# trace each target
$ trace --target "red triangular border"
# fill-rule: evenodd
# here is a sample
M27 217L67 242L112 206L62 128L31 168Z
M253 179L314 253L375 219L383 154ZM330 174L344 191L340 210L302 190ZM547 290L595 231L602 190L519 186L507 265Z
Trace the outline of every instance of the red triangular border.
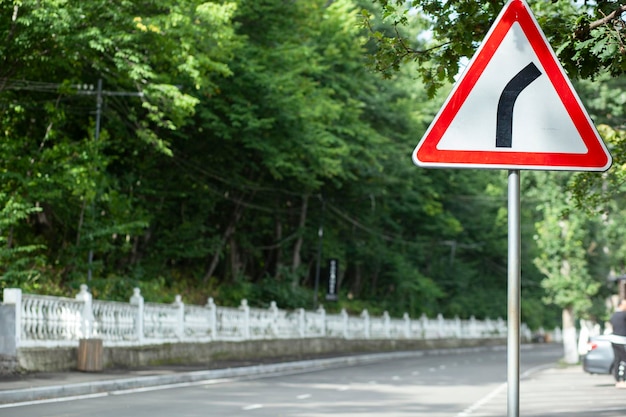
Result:
M611 157L578 97L574 91L546 38L524 0L510 0L501 13L475 55L461 80L457 84L443 107L414 151L413 158L417 165L430 167L527 169L601 171L608 169L611 164ZM587 154L555 153L503 152L497 151L439 150L437 145L455 117L509 31L515 22L518 22L556 91L588 150Z

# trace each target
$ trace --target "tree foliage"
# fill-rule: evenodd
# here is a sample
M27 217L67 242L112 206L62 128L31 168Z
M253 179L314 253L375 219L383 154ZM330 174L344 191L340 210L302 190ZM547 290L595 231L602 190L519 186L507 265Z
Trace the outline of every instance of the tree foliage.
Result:
M415 61L419 63L419 74L431 93L447 82L452 82L459 71L459 64L465 58L470 58L486 34L505 3L504 1L452 1L430 0L376 0L389 27L383 30L373 27L372 22L376 16L364 9L365 24L370 30L370 37L377 46L373 56L375 68L388 76L407 62ZM551 1L538 0L529 2L534 14L571 78L593 78L605 72L616 78L626 73L626 6L619 1L577 2L566 0ZM416 38L407 36L401 29L405 26L417 25L417 21L429 34L430 43L422 44Z
M198 0L124 1L112 8L108 2L29 1L0 3L0 122L0 174L2 286L19 286L29 291L69 293L85 281L99 297L126 299L136 285L152 300L169 299L179 291L187 302L204 303L209 295L222 304L234 304L244 297L261 306L274 299L282 307L310 307L320 258L319 300L323 300L327 260L339 259L340 303L325 305L330 310L345 307L354 312L367 307L372 314L438 314L495 318L506 314L506 176L496 171L420 170L411 165L410 153L437 111L463 56L470 56L502 4L497 2L416 2L418 14L390 2L374 5L367 1ZM524 266L523 285L526 321L535 327L554 324L554 309L540 302L549 289L534 259L557 249L534 242L532 225L559 213L537 210L537 201L554 201L559 195L536 192L540 185L529 180L525 189L534 200L523 205ZM578 9L561 3L534 3L540 17L555 26L553 37L564 36ZM619 132L615 121L624 118L611 80L602 84L607 89L594 97L597 115ZM368 60L372 57L387 78L369 69ZM392 5L396 8L406 26L394 25ZM580 50L587 63L604 55ZM582 42L573 40L560 51L565 55ZM610 70L618 64L606 60L596 64ZM363 9L367 9L368 27L362 27ZM589 37L605 26L591 28Z

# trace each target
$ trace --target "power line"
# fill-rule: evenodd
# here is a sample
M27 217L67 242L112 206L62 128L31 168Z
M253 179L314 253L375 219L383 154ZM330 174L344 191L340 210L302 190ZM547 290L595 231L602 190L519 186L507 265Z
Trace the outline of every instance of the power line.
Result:
M59 93L72 93L82 95L96 95L97 97L108 96L128 96L143 97L144 93L140 91L120 91L102 90L102 81L100 78L96 85L85 83L79 84L53 83L25 80L19 80L7 78L0 78L0 90L4 89L11 90L20 90L40 92Z

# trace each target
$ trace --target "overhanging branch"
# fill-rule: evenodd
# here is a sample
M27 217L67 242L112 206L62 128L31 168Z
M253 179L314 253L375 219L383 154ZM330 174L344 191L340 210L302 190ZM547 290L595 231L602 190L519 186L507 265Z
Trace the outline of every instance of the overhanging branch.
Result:
M626 5L621 5L614 11L603 18L592 22L589 25L589 30L593 29L606 24L614 20L620 18L621 14L626 12Z

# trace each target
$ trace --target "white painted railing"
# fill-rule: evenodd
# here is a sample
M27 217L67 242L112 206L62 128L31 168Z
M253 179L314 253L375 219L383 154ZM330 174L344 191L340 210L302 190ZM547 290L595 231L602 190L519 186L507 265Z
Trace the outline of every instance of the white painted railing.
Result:
M84 284L75 299L27 294L22 294L20 289L4 289L4 305L15 305L16 347L43 347L76 346L80 338L100 338L106 346L143 345L182 342L206 342L218 340L235 341L265 339L290 339L319 337L357 339L429 339L507 337L506 323L502 320L446 319L439 315L434 320L423 315L417 319L412 319L406 314L400 319L392 318L385 312L381 317L373 317L365 310L358 316L350 316L344 309L338 314L327 314L321 306L316 312L299 309L289 311L279 309L273 301L268 309L251 308L245 299L238 308L216 306L212 298L205 306L185 305L179 295L173 304L145 303L139 289L135 289L129 303L94 300ZM522 325L523 336L530 338L530 331Z

